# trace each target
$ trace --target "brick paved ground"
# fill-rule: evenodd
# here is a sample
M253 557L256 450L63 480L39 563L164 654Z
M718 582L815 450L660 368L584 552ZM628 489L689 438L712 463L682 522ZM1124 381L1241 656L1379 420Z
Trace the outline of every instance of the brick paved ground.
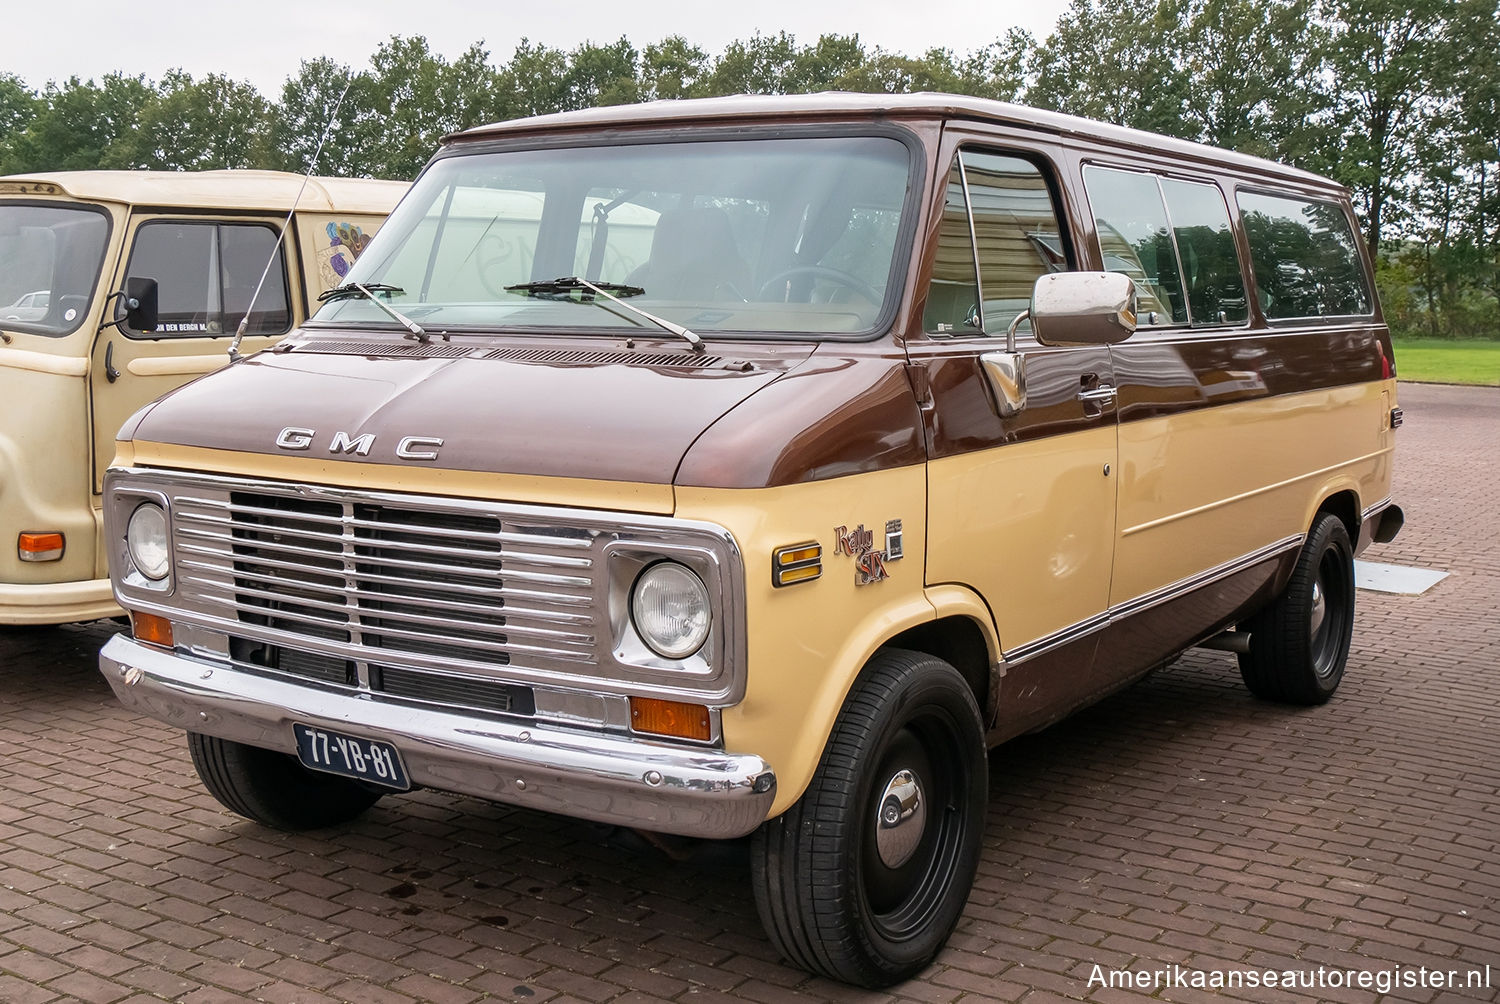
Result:
M1327 707L1295 711L1250 700L1225 654L1199 653L1067 723L995 751L986 853L964 921L937 964L893 996L917 1001L1086 999L1114 1003L1138 995L1088 986L1092 967L1390 967L1483 968L1500 987L1500 479L1500 391L1402 386L1407 412L1396 491L1410 518L1403 538L1368 557L1448 569L1455 574L1420 599L1362 593L1354 653L1343 689ZM122 711L93 666L110 624L0 635L0 1001L235 1000L292 1001L875 1000L782 967L760 932L747 887L744 846L708 846L682 864L602 827L432 793L389 799L354 826L309 836L274 833L227 814L198 787L178 732ZM1398 1000L1496 999L1494 990L1405 990ZM1335 1001L1374 1000L1372 992L1329 990L1307 995ZM1166 990L1161 999L1196 1001L1199 991ZM1243 991L1232 996L1276 1001L1287 994Z

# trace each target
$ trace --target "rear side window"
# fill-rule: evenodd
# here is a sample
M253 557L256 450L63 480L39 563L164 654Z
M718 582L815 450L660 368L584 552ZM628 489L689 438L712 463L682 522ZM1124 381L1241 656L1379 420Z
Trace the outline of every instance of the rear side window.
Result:
M1036 164L1018 157L967 150L960 153L950 174L935 264L924 319L924 330L936 334L982 333L1002 336L1017 317L1028 308L1036 279L1049 272L1067 270L1068 262L1058 218L1045 177Z
M156 332L131 334L144 337L187 337L218 336L233 332L248 310L251 319L246 332L252 335L283 334L291 328L291 315L284 262L275 229L262 224L173 221L151 221L138 227L126 277L150 277L158 281L159 322ZM253 309L250 302L269 259L272 263Z
M1137 284L1141 322L1146 325L1190 323L1195 326L1242 322L1249 316L1242 272L1225 200L1216 185L1093 166L1085 169L1085 183L1093 209L1105 269L1129 275Z
M1263 311L1268 318L1365 315L1372 309L1355 239L1344 210L1335 203L1242 192L1237 199L1251 250L1257 293Z

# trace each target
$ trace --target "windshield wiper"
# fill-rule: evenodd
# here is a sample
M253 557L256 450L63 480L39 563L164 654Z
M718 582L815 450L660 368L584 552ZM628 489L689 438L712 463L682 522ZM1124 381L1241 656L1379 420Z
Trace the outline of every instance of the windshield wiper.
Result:
M407 329L409 334L402 337L411 337L424 344L430 340L430 336L421 326L397 310L376 294L383 293L388 295L404 293L404 288L384 283L363 284L352 281L325 291L318 296L319 302L329 302L354 297L362 297L367 299ZM443 337L446 342L449 337L445 332Z
M381 283L362 284L351 282L321 292L317 298L319 302L335 301L355 297L361 297L371 293L404 294L404 288L393 285Z
M588 293L597 294L625 309L644 318L659 327L688 341L695 351L705 351L704 339L689 329L627 303L621 297L642 295L645 291L642 287L610 282L594 282L575 276L569 276L549 280L516 284L504 288L508 291L522 293L526 295L565 295L571 292L585 292L580 301L585 302L598 302Z

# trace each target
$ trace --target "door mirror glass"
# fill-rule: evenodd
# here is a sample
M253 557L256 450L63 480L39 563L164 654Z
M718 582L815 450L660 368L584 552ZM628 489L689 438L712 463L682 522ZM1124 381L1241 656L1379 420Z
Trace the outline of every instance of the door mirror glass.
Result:
M158 281L154 278L132 276L127 278L122 298L125 306L125 321L131 329L141 332L153 332L158 324Z
M1035 338L1043 345L1054 346L1111 344L1127 339L1136 330L1137 294L1136 285L1128 275L1112 272L1064 272L1044 275L1037 279L1033 289L1030 311L1030 320Z

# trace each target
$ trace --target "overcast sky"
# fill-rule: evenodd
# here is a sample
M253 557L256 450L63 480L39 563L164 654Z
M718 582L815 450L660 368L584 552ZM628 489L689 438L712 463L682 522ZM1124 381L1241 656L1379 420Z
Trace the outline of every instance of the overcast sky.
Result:
M256 0L228 3L218 0L63 0L53 3L8 3L0 71L13 73L35 88L76 75L85 79L118 70L156 80L168 69L179 67L198 77L213 71L250 82L272 99L303 59L325 55L361 69L377 45L391 35L424 35L433 50L452 60L475 41L483 41L495 63L506 61L521 38L567 50L586 40L606 44L626 35L637 47L677 33L714 55L730 40L785 30L805 44L826 33L858 34L866 45L914 55L938 46L963 54L993 41L1014 25L1046 37L1067 0L866 0L857 4L808 0L752 0L684 3L665 0L497 0L365 0L357 3L310 0Z

